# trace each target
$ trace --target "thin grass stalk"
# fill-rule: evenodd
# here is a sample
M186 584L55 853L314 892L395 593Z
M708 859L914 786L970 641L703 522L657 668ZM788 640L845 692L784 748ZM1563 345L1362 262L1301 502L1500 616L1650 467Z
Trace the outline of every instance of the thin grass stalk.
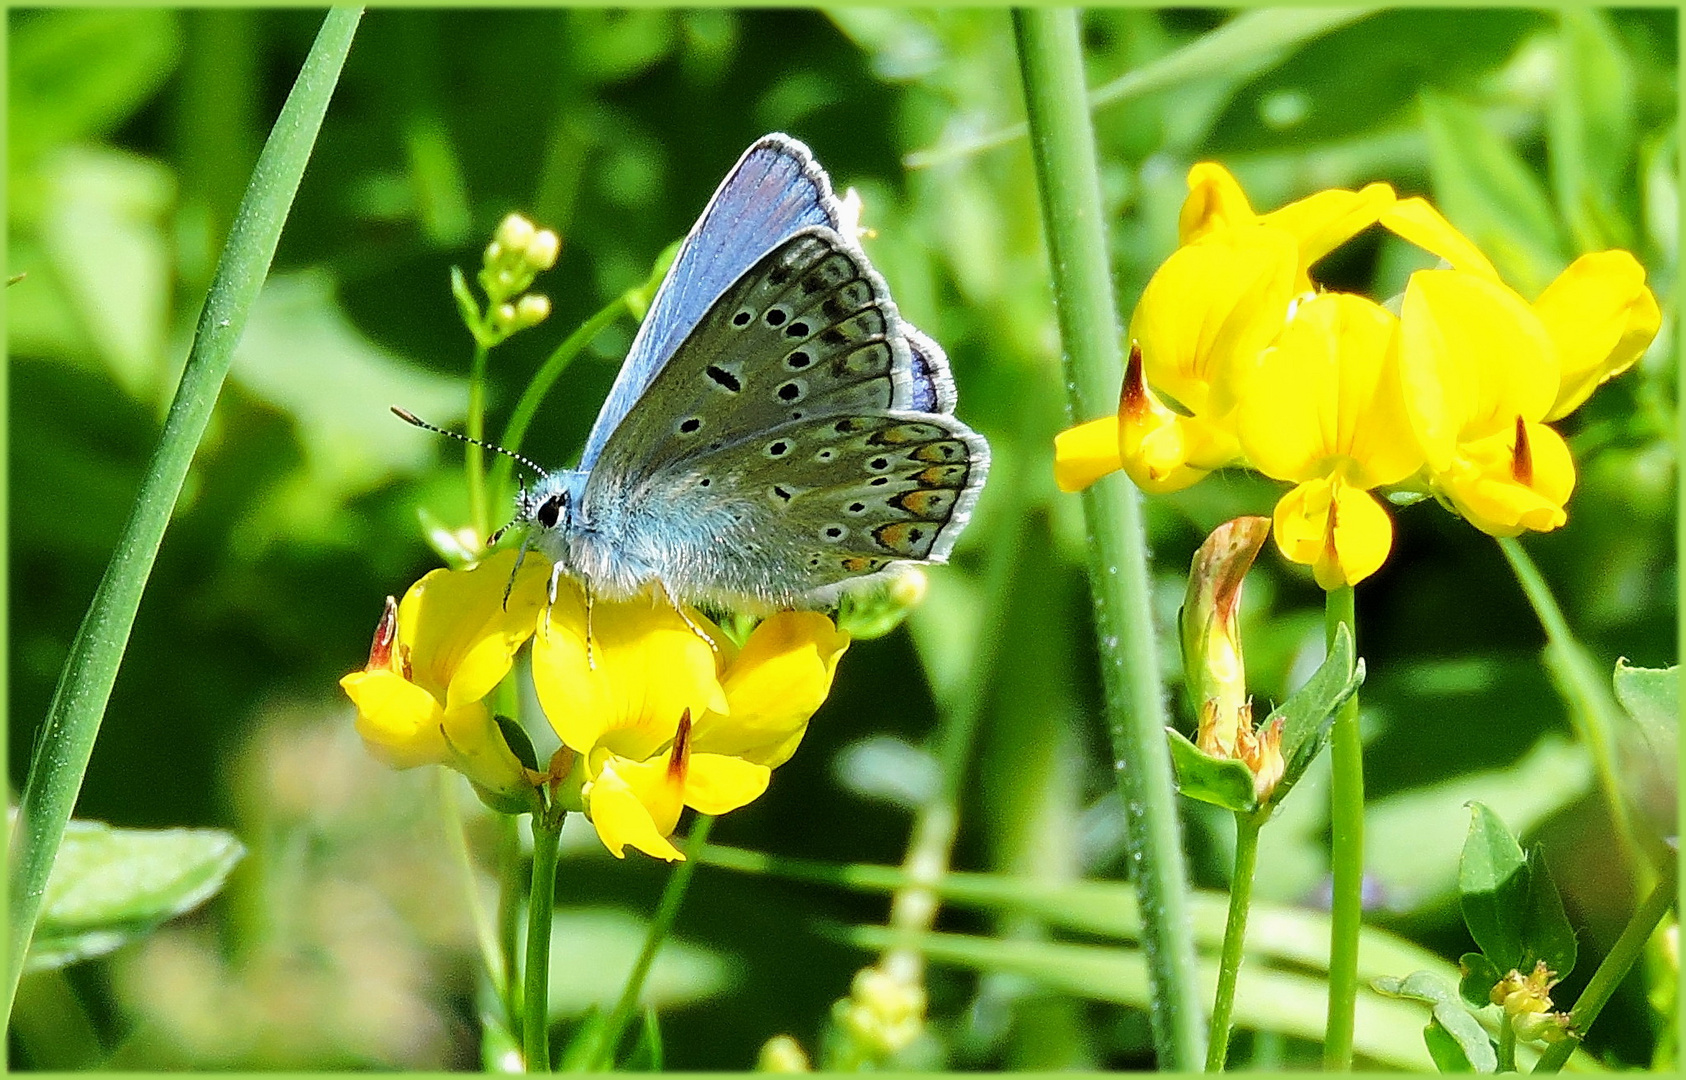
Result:
M1509 537L1497 541L1547 637L1547 662L1556 677L1552 680L1568 706L1569 719L1578 739L1589 751L1622 853L1635 876L1641 894L1656 881L1656 874L1639 847L1621 787L1615 756L1617 732L1623 720L1613 696L1608 667L1601 671L1572 631L1545 578L1517 538Z
M1151 984L1153 1033L1161 1069L1195 1071L1203 1063L1205 1042L1177 805L1164 730L1167 718L1156 653L1146 547L1139 491L1116 475L1093 485L1082 499L1089 533L1090 576L1111 740L1126 817L1127 838L1144 924L1143 942ZM1067 9L1014 9L1013 18L1070 392L1068 403L1074 418L1096 416L1113 409L1122 376L1119 327L1108 260L1093 133L1084 83L1078 12Z
M1337 711L1330 738L1331 770L1330 791L1332 896L1328 1010L1323 1059L1325 1071L1351 1070L1356 1014L1359 939L1361 934L1364 857L1364 777L1358 697L1356 692ZM1332 650L1338 626L1345 624L1356 646L1355 595L1350 584L1326 593L1326 644Z
M260 155L234 221L197 325L195 336L160 439L106 571L75 638L35 746L12 841L7 976L0 1016L8 1019L56 853L76 801L146 585L190 465L210 417L251 308L260 291L361 16L362 8L334 8L328 13Z
M648 976L662 945L670 933L715 819L712 815L699 814L691 827L686 844L686 860L674 866L647 931L644 943L619 999L600 1031L599 1040L591 1065L594 1072L613 1069L618 1047L635 1010Z

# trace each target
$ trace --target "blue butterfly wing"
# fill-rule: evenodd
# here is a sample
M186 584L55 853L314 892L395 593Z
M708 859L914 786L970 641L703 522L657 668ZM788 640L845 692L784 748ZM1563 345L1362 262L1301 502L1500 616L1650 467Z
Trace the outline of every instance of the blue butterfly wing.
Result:
M613 432L719 296L773 248L799 230L812 225L837 226L837 205L828 178L803 143L776 132L760 139L747 150L722 183L685 240L657 293L586 441L579 468L591 469Z

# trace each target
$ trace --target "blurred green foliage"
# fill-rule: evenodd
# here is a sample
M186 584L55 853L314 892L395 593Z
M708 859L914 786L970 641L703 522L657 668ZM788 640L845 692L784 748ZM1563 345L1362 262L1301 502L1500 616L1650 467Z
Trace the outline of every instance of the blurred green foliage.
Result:
M417 517L464 518L459 449L393 420L392 402L445 425L462 419L470 344L447 287L452 265L472 268L498 219L517 209L565 238L558 267L538 280L555 313L492 355L491 433L554 343L649 270L750 140L778 129L807 140L837 183L865 196L868 249L905 313L949 350L966 419L991 439L996 467L970 530L906 632L854 646L802 749L760 801L719 823L721 843L836 862L900 863L913 805L932 790L931 736L968 679L982 680L955 865L1054 882L1126 870L1098 698L1077 501L1053 491L1050 439L1069 422L1026 142L966 149L1023 117L1006 11L374 10L365 19L258 307L152 577L77 814L122 826L222 826L251 849L220 901L112 957L26 980L12 1060L26 1067L458 1067L481 1060L473 946L428 771L391 775L362 756L334 680L361 662L381 603L435 564ZM1268 209L1318 188L1380 180L1435 198L1523 291L1539 288L1578 252L1619 244L1635 250L1664 306L1664 329L1647 358L1567 421L1581 473L1566 529L1526 541L1601 666L1675 662L1677 13L1407 10L1375 13L1246 62L1197 66L1095 113L1122 311L1172 247L1187 166L1216 158ZM11 783L20 786L33 734L149 455L219 249L260 144L320 20L310 11L66 9L9 12L9 274L10 419ZM1453 958L1469 948L1454 894L1466 799L1479 797L1550 857L1583 953L1564 1000L1571 1000L1636 902L1540 654L1544 636L1492 541L1428 503L1399 511L1394 555L1358 595L1377 922ZM869 957L818 926L882 921L883 900L705 869L687 898L660 1003L668 1068L741 1069L780 1031L813 1046L828 1009ZM1150 1060L1139 1011L940 964L929 972L934 1066L1131 1068ZM613 861L584 832L565 840L559 904L556 1006L571 1015L612 998L666 874L653 860ZM1243 616L1253 693L1278 703L1321 659L1321 595L1306 575L1267 554L1254 572ZM1148 506L1167 659L1188 560L1208 529L1238 513L1269 513L1276 486L1226 473ZM1204 10L1104 9L1085 16L1091 85L1161 61L1233 17ZM1326 866L1324 788L1315 765L1263 834L1260 900L1315 905ZM634 328L621 321L569 370L522 449L559 466L577 452ZM1419 264L1409 248L1371 232L1320 267L1325 284L1390 295ZM1649 1064L1658 1026L1636 981L1605 1010L1587 1049L1625 1064ZM1224 887L1228 816L1189 806L1187 838L1196 883ZM940 929L1032 939L1059 935L1034 916L943 914ZM1232 1062L1303 1064L1309 1043L1239 1038ZM960 657L988 635L997 662L967 675ZM984 577L985 551L1017 548L1004 581ZM475 817L475 850L488 860L497 838Z

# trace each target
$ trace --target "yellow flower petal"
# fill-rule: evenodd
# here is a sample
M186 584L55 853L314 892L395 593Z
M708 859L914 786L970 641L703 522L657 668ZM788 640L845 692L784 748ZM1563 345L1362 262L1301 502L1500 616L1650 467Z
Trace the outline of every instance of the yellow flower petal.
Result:
M1061 491L1074 492L1083 490L1105 475L1122 467L1118 447L1117 416L1108 416L1059 432L1055 438L1055 480Z
M1445 260L1453 268L1475 274L1496 282L1500 278L1491 263L1476 245L1455 228L1427 201L1418 196L1397 201L1380 215L1380 223L1398 236Z
M624 858L624 848L629 845L652 856L672 861L682 861L685 856L666 839L677 819L677 809L664 830L653 818L651 811L622 774L623 761L616 759L585 787L587 813L606 848L618 858Z
M1301 303L1274 347L1265 351L1244 395L1237 422L1242 444L1250 463L1270 477L1298 482L1343 470L1346 480L1363 489L1398 481L1421 467L1422 459L1405 416L1396 367L1398 319L1368 299L1348 294L1327 292Z
M705 713L692 728L691 745L696 754L728 755L773 768L787 761L804 735L809 719L829 694L837 662L849 644L849 635L836 629L829 618L816 612L786 612L776 613L758 625L722 679L729 710L728 714Z
M633 760L646 759L673 738L680 718L688 709L694 718L710 710L723 713L730 709L716 675L716 655L666 600L653 591L623 602L598 602L592 606L590 656L586 644L586 616L583 594L576 582L562 580L547 623L535 638L532 657L535 689L550 723L565 745L585 754L606 740L615 752ZM692 619L718 641L725 636L694 613Z
M1381 215L1398 201L1390 185L1378 182L1370 184L1357 192L1344 189L1328 189L1300 199L1262 217L1262 224L1282 229L1295 237L1299 248L1299 263L1302 268L1308 267L1338 246L1378 221Z
M1213 162L1202 162L1192 166L1186 179L1189 191L1179 215L1179 239L1182 244L1188 244L1215 230L1253 224L1257 219L1241 186L1223 166Z
M1527 530L1550 531L1566 522L1565 505L1575 485L1575 467L1571 453L1561 437L1549 426L1524 424L1525 452L1518 456L1516 433L1501 434L1463 445L1451 469L1436 476L1436 482L1457 509L1475 527L1493 536L1513 536Z
M424 764L444 763L448 760L444 739L440 729L443 711L438 701L425 690L391 671L354 672L343 677L339 683L358 709L356 728L371 753L379 759L397 768L407 768Z
M1290 234L1263 225L1212 232L1199 242L1179 249L1157 270L1145 288L1132 317L1131 339L1141 350L1147 385L1211 425L1223 422L1235 404L1235 384L1286 323L1296 272L1296 246Z
M1407 413L1432 470L1450 469L1458 445L1510 431L1518 415L1531 424L1543 419L1557 392L1558 374L1556 349L1539 318L1514 292L1498 282L1457 270L1436 270L1413 273L1402 299L1400 361Z
M684 802L701 813L720 814L739 808L758 798L768 788L772 768L736 757L714 754L698 753L691 756L684 786Z
M533 632L533 623L542 600L548 568L542 559L529 559L523 566L505 608L504 595L516 557L516 552L500 552L467 571L434 570L411 587L399 605L399 640L408 646L412 680L435 696L448 708L483 698L508 673L514 654Z
M1558 347L1562 367L1558 396L1544 419L1553 420L1568 414L1584 402L1597 386L1627 370L1643 354L1660 327L1660 312L1654 295L1645 284L1645 269L1626 251L1614 250L1581 256L1553 281L1532 306Z
M1282 497L1274 511L1273 532L1280 551L1293 562L1312 566L1315 580L1325 591L1357 583L1375 572L1383 564L1391 548L1392 526L1386 510L1368 493L1335 479L1319 479L1304 482Z

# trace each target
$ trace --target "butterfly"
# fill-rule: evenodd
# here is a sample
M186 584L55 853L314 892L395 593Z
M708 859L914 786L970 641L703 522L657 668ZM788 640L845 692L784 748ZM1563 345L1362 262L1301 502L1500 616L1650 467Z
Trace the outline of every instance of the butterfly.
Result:
M723 181L682 244L655 296L586 441L578 467L550 472L518 497L516 522L529 525L525 545L552 559L551 596L563 573L583 582L588 596L623 600L656 581L673 602L744 611L831 606L845 589L889 575L899 563L943 563L969 518L989 470L987 442L953 415L957 395L943 349L904 320L856 239L855 211L834 195L828 176L802 142L772 133L751 145Z

